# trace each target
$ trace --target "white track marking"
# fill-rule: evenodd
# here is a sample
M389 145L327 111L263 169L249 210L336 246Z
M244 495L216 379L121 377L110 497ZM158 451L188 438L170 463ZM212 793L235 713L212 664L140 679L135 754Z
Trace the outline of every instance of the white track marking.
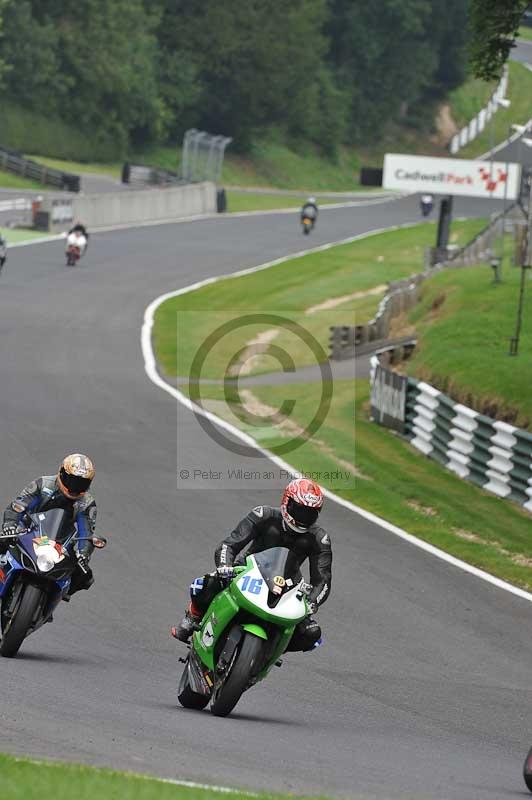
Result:
M376 235L388 231L412 226L418 223L407 224L378 229L287 256L230 274L208 278L180 289L159 296L146 308L141 333L141 345L146 373L151 381L165 391L190 410L230 433L262 454L282 469L297 472L294 467L260 446L252 437L219 417L195 404L177 389L169 384L159 375L151 343L151 338L155 313L159 306L167 300L196 290L204 286L235 277L251 274L290 260ZM527 601L532 603L532 594L496 577L461 560L416 537L399 527L324 488L324 494L332 501L430 554L466 572Z

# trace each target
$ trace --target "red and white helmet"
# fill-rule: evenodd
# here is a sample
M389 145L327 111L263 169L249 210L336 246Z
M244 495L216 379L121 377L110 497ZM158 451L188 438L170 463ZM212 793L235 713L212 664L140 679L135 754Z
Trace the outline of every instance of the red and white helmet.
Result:
M316 522L324 501L323 493L318 484L305 478L292 480L287 486L284 491L281 504L281 511L283 519L288 528L297 533L306 533L311 526Z

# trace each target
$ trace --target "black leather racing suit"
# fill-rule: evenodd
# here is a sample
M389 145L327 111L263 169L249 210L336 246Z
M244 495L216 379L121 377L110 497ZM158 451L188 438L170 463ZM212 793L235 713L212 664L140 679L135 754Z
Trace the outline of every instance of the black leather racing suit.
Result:
M5 509L3 522L19 524L26 513L32 513L48 511L54 509L64 509L70 516L71 529L77 527L79 537L88 537L94 533L97 511L96 503L92 495L87 491L81 498L74 500L66 497L60 490L56 475L40 477L30 483ZM92 570L88 568L87 574L78 566L72 575L71 585L69 591L70 595L81 589L88 589L93 582ZM82 555L89 561L94 549L93 543L86 539L81 539L75 546L77 554ZM0 539L0 553L5 553L12 540L8 539Z
M299 534L286 528L280 509L266 506L258 506L250 511L237 525L228 537L223 540L215 552L215 562L217 567L239 565L245 564L246 556L274 547L285 547L294 552L301 564L308 558L312 590L309 596L309 602L317 607L325 602L330 592L331 582L332 551L329 535L317 524L312 525L306 534ZM207 575L202 579L197 579L191 586L191 596L193 608L199 612L204 613L215 595L223 588L218 577L214 575ZM321 630L316 621L309 617L297 625L287 650L311 650L321 635Z
M316 204L308 202L303 205L301 212L301 221L305 217L309 218L313 221L313 225L316 221L318 216L318 209Z

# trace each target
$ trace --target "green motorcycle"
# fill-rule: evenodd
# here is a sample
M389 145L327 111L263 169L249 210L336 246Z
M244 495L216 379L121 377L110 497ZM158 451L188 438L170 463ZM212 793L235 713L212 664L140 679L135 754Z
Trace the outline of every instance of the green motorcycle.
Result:
M309 615L307 597L312 588L302 577L298 560L292 551L281 546L247 556L246 566L234 567L227 579L227 586L214 598L192 638L189 655L184 661L185 666L178 688L178 701L186 708L203 709L211 702L210 711L217 716L227 716L235 707L243 692L264 678L275 664L280 665L280 657L284 652L298 623Z

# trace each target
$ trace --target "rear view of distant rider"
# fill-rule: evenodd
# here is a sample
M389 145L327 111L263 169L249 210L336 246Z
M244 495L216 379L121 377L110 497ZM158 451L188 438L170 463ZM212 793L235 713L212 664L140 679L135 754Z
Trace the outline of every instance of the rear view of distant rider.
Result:
M71 246L75 246L79 248L80 253L80 257L83 256L88 245L89 234L86 227L82 223L77 223L68 231L66 243L67 249Z
M315 225L318 217L318 209L317 205L316 200L313 196L310 196L303 205L300 216L302 222L305 217L312 220L312 228Z

